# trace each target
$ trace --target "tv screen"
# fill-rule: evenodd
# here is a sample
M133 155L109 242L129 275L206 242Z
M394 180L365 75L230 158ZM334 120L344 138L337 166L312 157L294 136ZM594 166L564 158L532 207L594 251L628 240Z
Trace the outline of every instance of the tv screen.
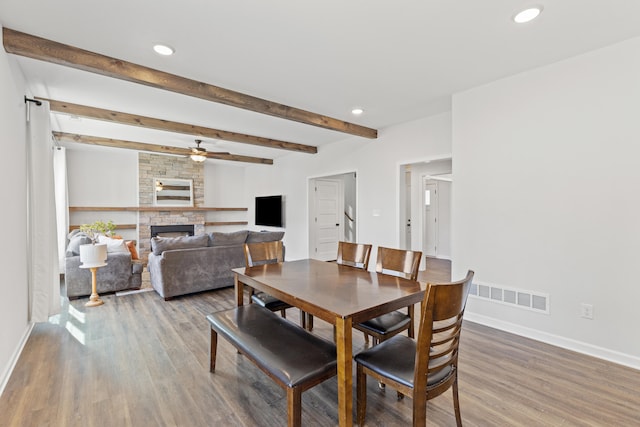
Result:
M255 224L258 225L278 227L283 227L282 214L282 198L281 194L276 196L263 196L255 198Z

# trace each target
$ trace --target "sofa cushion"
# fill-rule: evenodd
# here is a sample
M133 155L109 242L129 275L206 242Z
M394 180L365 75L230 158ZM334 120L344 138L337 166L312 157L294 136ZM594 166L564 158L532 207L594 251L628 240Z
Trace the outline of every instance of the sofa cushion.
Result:
M155 255L160 255L165 251L169 250L184 249L207 247L209 239L208 235L202 234L203 235L191 236L167 237L152 237L151 242L152 250Z
M213 232L209 233L209 246L228 246L233 245L244 244L247 238L249 232L246 230L240 230L242 231L230 232L226 233L222 232Z
M107 253L130 253L130 252L124 241L125 240L107 237L101 234L98 239L98 243L105 244L107 245Z
M82 245L91 243L91 239L87 235L83 233L73 233L73 235L70 234L70 238L65 255L66 257L75 256L79 256L79 247Z
M250 231L246 240L247 243L254 243L274 241L278 241L282 239L284 235L284 231L268 231L260 232Z

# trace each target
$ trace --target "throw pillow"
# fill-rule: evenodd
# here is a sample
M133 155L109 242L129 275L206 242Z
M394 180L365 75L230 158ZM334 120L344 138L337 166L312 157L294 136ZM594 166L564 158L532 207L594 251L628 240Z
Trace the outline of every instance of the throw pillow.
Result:
M250 231L246 241L248 243L253 243L273 241L277 241L282 240L284 235L284 231L268 231L260 232Z
M222 232L213 232L209 233L209 246L227 246L231 245L244 244L246 240L248 234L248 230L243 230L239 231L226 233Z
M115 239L101 235L100 235L98 239L98 243L105 244L107 245L107 253L130 253L130 252L125 243L123 239Z
M136 248L136 241L130 240L125 242L125 243L131 254L132 260L138 260L140 259Z
M77 256L79 255L79 247L82 245L91 243L91 239L83 233L73 233L70 238L65 255L66 257Z
M156 237L152 238L151 243L152 251L154 255L161 255L163 251L170 250L183 249L207 247L209 238L205 233L201 235L193 236L165 237Z

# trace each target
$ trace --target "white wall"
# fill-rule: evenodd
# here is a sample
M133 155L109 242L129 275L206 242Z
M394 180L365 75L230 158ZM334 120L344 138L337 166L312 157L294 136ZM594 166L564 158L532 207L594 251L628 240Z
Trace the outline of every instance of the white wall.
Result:
M4 182L4 205L2 211L3 237L7 243L0 248L0 269L2 276L0 283L0 393L3 388L20 349L29 332L28 311L27 251L26 148L25 107L23 96L28 95L22 74L17 67L15 60L7 55L4 49L0 49L0 125L0 137L4 154L0 158L0 182Z
M216 162L206 161L204 167L204 187L205 191L204 204L208 207L228 207L233 208L244 207L253 209L253 201L249 206L245 199L244 181L245 177L245 164L241 163L235 164L223 164ZM206 212L205 217L206 221L248 221L249 216L248 212ZM216 231L226 232L244 229L248 229L248 225L230 225L224 226L207 227L207 232Z
M286 198L286 231L284 240L287 247L287 259L308 258L308 179L356 171L357 175L358 241L385 246L397 247L399 243L398 209L399 165L423 160L451 156L450 136L451 122L449 112L397 126L382 129L376 141L353 137L338 143L320 147L319 152L314 155L295 153L275 161L273 166L248 166L245 181L247 201L256 195L271 194L284 194ZM374 211L380 215L374 217Z
M115 206L119 207L138 206L138 151L88 146L83 144L67 143L67 156L68 198L70 206ZM83 212L71 212L69 218L71 225L78 225L92 222L97 220L112 221L117 224L137 224L137 212ZM116 232L126 239L138 239L136 230L116 230Z
M550 295L550 315L539 314L477 299L470 300L467 313L477 320L557 344L640 368L640 341L634 329L640 322L640 288L636 274L640 249L640 119L640 37L461 93L453 97L453 271L454 277L461 277L468 267L475 270L477 281L513 288L545 292ZM594 305L594 320L580 318L580 306L582 302Z

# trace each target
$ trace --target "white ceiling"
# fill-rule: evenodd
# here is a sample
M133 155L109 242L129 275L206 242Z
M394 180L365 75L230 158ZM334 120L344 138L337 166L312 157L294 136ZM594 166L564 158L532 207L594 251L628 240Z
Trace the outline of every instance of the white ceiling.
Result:
M532 4L529 0L326 0L318 3L301 0L173 0L118 0L91 2L84 0L0 0L0 24L5 27L298 108L377 129L450 109L450 94L640 35L640 0L542 0L533 2L545 6L540 18L530 23L518 26L510 19L517 11ZM17 57L33 95L37 96L264 137L318 146L344 139L349 135L288 121L22 57ZM54 130L182 147L192 146L194 137L58 115L53 120ZM274 159L292 152L229 142L215 143L205 138L205 148ZM176 48L176 55L164 58L152 52L151 45L161 42ZM356 105L366 112L355 118L350 112Z

